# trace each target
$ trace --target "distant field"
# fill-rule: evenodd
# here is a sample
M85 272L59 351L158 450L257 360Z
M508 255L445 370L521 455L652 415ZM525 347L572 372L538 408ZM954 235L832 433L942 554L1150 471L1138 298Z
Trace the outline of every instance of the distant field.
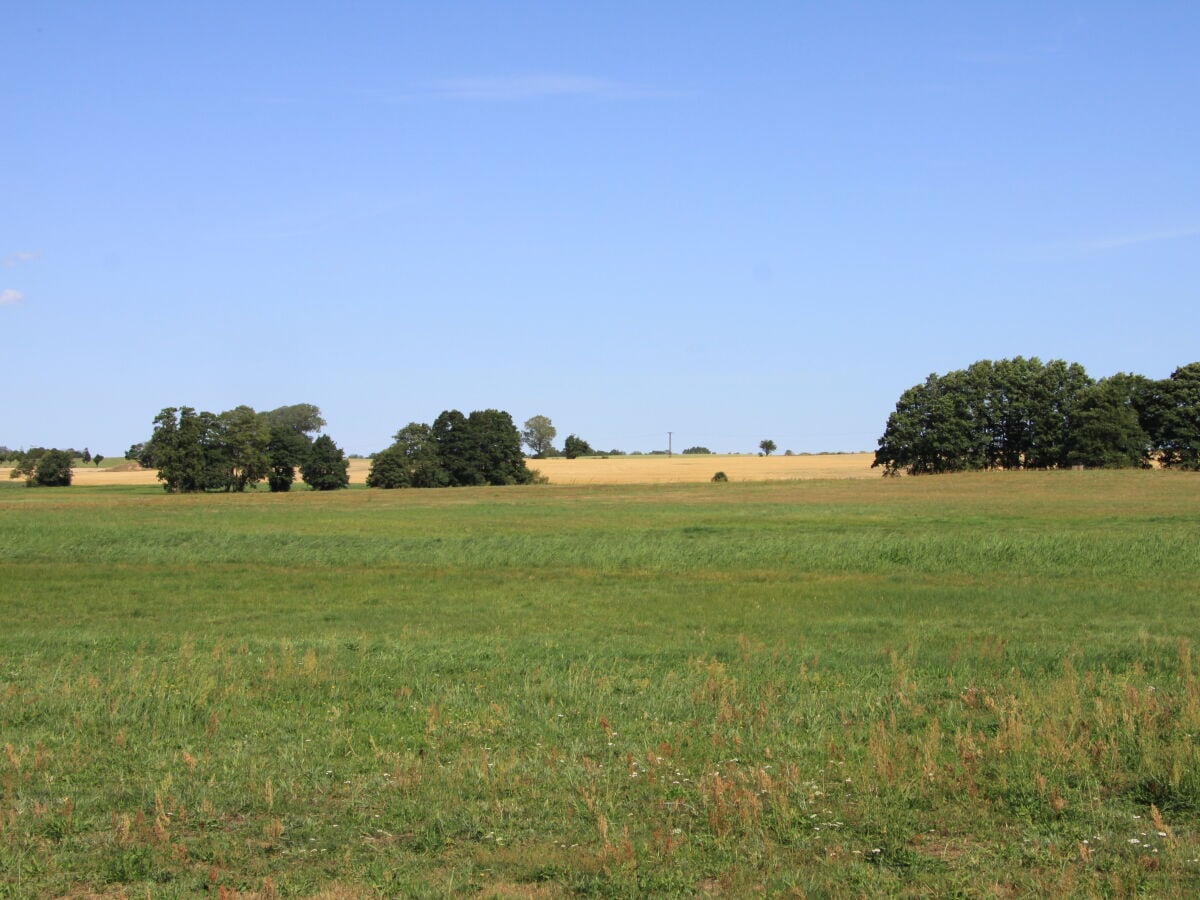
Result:
M761 457L750 455L654 455L595 458L529 460L527 465L547 476L552 484L639 484L708 482L717 471L723 471L731 481L754 481L804 479L879 478L882 470L871 469L874 453L856 453Z
M1200 477L1176 472L1066 472L836 480L170 496L154 485L32 489L5 483L0 499L0 897L252 897L879 896L1200 896Z
M724 471L731 481L752 481L805 479L880 478L881 470L871 468L873 453L855 453L764 457L733 455L649 455L596 458L529 460L527 464L549 478L552 484L639 484L708 482L717 471ZM158 484L155 470L138 469L133 463L111 468L106 460L102 467L84 466L75 468L75 485ZM370 460L350 460L351 483L364 484L370 466Z

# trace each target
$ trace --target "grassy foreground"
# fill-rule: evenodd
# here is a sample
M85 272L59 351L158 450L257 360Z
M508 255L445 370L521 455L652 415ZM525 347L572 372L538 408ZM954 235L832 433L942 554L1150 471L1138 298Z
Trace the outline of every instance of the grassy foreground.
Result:
M313 896L803 895L1199 895L1200 874L1200 477L1164 472L1052 472L866 481L234 495L170 497L155 488L0 489L0 896Z

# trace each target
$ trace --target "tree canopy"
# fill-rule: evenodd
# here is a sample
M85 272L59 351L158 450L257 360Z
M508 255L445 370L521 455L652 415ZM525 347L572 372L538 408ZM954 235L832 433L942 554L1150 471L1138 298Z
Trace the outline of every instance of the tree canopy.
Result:
M269 426L287 429L298 435L306 436L311 440L314 434L324 428L327 423L322 416L319 408L311 404L296 404L288 406L282 406L261 414L266 420Z
M312 443L305 429L314 430L325 425L318 408L307 404L261 413L246 405L218 414L182 407L164 408L155 419L153 433L149 441L131 446L125 457L136 459L144 468L158 468L158 477L168 492L222 491L243 491L266 478L272 491L287 491L294 481L295 469L307 461Z
M1109 467L1147 466L1152 458L1165 467L1200 468L1200 362L1176 369L1170 378L1155 382L1139 375L1120 374L1095 382L1078 363L1018 357L996 361L983 360L943 375L934 374L902 393L880 439L873 465L883 467L885 474L924 474L989 469L1052 468L1068 466Z
M582 456L593 455L594 451L588 442L572 433L565 439L563 451L563 455L569 459L573 459Z
M313 490L324 491L341 489L349 486L348 461L343 452L328 435L321 435L314 441L301 467L302 476L304 480Z
M547 416L536 415L525 421L521 435L522 441L529 449L533 457L540 459L554 452L553 442L558 432Z
M526 466L521 449L521 437L507 412L491 409L464 415L459 410L447 410L440 414L431 426L413 422L396 433L393 445L375 456L367 481L369 486L386 488L526 484L532 482L533 474Z
M443 467L432 429L428 424L412 422L394 434L394 444L375 456L367 480L368 487L391 488L414 487L440 487L450 484L449 472Z
M25 478L26 486L32 487L39 486L49 487L60 486L68 486L72 483L74 454L72 451L55 449L35 448L15 455L16 465L10 474L11 478Z

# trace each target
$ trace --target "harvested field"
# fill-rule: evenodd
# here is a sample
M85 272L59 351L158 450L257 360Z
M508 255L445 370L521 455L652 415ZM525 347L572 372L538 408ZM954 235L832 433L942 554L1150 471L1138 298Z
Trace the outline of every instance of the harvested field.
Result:
M749 455L657 455L581 458L572 460L561 458L528 461L529 466L549 478L551 484L639 484L708 482L717 471L724 471L731 481L759 481L808 479L877 478L881 471L871 469L872 453L832 454L760 457ZM131 465L111 468L84 466L74 469L74 483L78 485L133 485L158 484L156 471L136 468ZM353 458L350 462L351 483L364 484L371 460Z
M635 484L708 482L717 471L723 471L731 481L757 481L880 477L881 471L871 469L874 453L783 456L723 455L623 456L569 459L559 458L527 461L529 466L549 478L551 484Z

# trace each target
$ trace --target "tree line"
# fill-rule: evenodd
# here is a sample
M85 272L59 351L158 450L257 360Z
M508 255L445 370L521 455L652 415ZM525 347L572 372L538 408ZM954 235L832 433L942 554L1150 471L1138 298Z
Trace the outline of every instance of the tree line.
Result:
M1179 367L1166 379L1157 380L1125 372L1094 381L1078 363L1018 357L995 361L983 360L943 375L934 374L902 393L879 441L873 465L884 469L884 474L926 474L991 469L1148 467L1156 462L1163 467L1200 470L1200 362Z
M245 405L217 414L180 406L164 409L155 417L153 433L147 441L132 446L126 455L144 467L156 469L167 492L243 491L266 479L271 491L289 491L298 470L304 482L315 490L333 490L349 486L348 458L328 435L313 436L327 424L316 405L298 404L260 413ZM521 451L521 438L507 412L491 409L464 415L456 410L445 411L430 425L411 423L397 433L391 446L373 456L367 485L381 488L527 484L534 480Z

